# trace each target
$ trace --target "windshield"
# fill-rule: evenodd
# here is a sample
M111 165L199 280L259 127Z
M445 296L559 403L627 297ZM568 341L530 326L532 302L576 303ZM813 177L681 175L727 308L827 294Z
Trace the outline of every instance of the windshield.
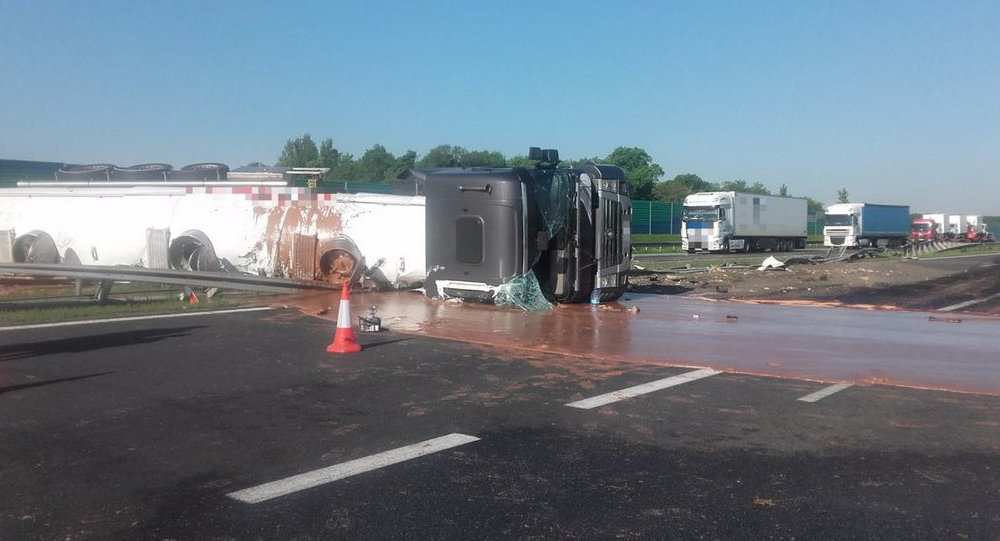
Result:
M534 172L529 197L533 197L542 220L541 228L548 232L549 237L554 237L560 229L566 225L569 212L570 190L570 181L568 171L561 169L548 169Z
M829 226L848 226L852 225L852 215L826 215L824 223Z
M919 232L928 232L932 229L930 223L916 223L912 225L912 231Z
M683 221L704 221L713 222L719 220L719 207L684 207L683 214Z

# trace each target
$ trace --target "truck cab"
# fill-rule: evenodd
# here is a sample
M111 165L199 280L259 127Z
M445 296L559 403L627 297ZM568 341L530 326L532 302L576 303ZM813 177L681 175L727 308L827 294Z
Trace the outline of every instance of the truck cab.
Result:
M911 221L908 206L865 203L840 203L828 206L825 213L824 234L824 245L828 247L846 246L851 248L872 247L883 247L894 248L904 245L911 236Z
M708 193L694 193L685 198L682 217L682 250L692 253L698 250L705 250L711 252L727 252L731 249L740 250L744 248L743 241L734 242L732 238L733 228L732 220L733 198L729 193L720 192Z
M823 234L824 232L824 245L829 247L840 246L856 247L859 245L861 204L843 203L829 206L825 212Z
M594 294L602 301L615 300L624 293L631 261L631 202L625 171L613 165L586 165L579 168L559 168L557 151L532 149L530 156L540 161L536 167L491 168L449 168L410 172L426 193L426 295L433 297L454 297L495 303L498 294L528 297L541 295L548 302L584 302Z
M919 218L912 221L910 239L914 242L928 242L937 240L941 233L939 224L936 224L934 220L930 219Z

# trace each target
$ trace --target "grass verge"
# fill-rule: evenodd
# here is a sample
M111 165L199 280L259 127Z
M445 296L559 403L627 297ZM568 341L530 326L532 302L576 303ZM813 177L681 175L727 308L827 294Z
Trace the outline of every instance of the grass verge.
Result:
M179 292L162 289L149 292L148 287L142 291L124 294L117 293L105 304L98 304L91 299L69 295L60 289L32 290L19 290L15 288L0 295L0 327L136 316L170 314L228 309L265 304L266 295L234 292L209 298L202 294L196 304L178 298Z

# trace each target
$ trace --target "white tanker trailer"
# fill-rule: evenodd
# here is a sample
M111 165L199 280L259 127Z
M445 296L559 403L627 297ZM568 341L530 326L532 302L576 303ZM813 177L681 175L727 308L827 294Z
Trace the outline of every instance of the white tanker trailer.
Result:
M157 269L169 268L200 271L225 271L283 277L298 281L322 281L337 284L357 278L364 265L381 262L373 276L385 286L400 287L423 281L424 197L373 194L323 194L307 188L211 182L185 186L154 185L41 183L33 182L14 188L0 189L0 262L81 265L119 265Z

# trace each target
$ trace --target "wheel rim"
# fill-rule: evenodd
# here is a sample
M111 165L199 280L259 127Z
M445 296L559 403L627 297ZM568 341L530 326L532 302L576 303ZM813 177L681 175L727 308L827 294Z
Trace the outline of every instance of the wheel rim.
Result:
M321 280L336 285L342 285L349 284L352 280L358 265L357 259L347 251L339 249L333 249L323 254L320 261Z

